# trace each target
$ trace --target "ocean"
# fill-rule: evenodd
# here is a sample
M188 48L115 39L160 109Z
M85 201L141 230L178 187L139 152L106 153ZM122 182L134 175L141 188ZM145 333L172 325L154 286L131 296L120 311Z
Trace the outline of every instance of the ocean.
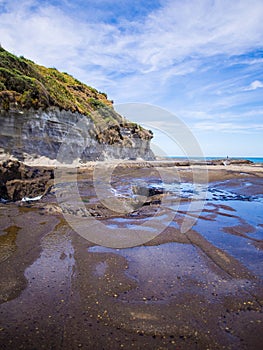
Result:
M226 157L194 157L190 158L182 156L167 156L166 158L170 160L176 159L185 160L191 159L194 160L211 160L226 159ZM232 159L249 160L253 162L254 163L263 163L263 157L230 157L227 159Z

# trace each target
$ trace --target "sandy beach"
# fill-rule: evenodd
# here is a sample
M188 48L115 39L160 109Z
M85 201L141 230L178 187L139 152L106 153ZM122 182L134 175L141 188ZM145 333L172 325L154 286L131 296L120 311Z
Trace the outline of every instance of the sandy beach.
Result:
M128 162L115 166L105 164L105 180L111 168L111 188L106 198L97 198L104 178L94 177L94 162L73 172L71 168L63 171L63 176L40 201L21 201L0 204L1 227L0 244L1 273L0 284L0 339L1 349L198 349L260 349L262 345L263 260L263 166L255 164L205 165L195 164L191 165L157 162ZM69 224L65 215L70 215L81 228L86 227L87 237L104 236L99 229L104 224L105 233L122 240L121 234L130 235L131 245L124 248L115 248L86 239ZM77 178L78 193L87 214L77 210L79 203L72 203L72 183ZM117 197L125 210L114 211ZM142 244L131 244L138 238L146 241ZM145 194L144 189L146 185L154 190ZM58 204L58 195L63 195L63 203ZM161 222L163 226L159 227L155 222Z

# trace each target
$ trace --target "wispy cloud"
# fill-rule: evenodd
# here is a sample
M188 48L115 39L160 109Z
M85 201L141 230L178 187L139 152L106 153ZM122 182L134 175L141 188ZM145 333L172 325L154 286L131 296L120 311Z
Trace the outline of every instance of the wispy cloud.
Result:
M36 0L0 0L0 40L3 47L19 55L25 56L39 63L66 71L87 83L107 92L116 103L136 101L151 103L165 107L184 118L192 125L198 121L211 120L210 124L198 124L201 126L217 124L216 118L220 117L225 126L221 130L231 127L241 131L237 122L231 121L231 125L227 125L230 115L245 115L248 109L255 110L254 106L262 106L261 90L263 83L263 56L262 52L263 32L263 2L259 0L239 0L232 2L225 0L136 0L132 2L111 0L88 1L48 0L44 1ZM253 118L261 118L260 114L255 114ZM262 124L254 122L253 127Z
M241 133L250 134L252 130L254 132L256 129L258 133L263 131L263 123L261 124L252 124L246 125L238 123L221 123L215 122L211 123L203 122L202 123L198 123L194 125L194 129L197 129L203 131L213 131L227 133Z
M173 75L171 68L188 58L190 68L192 59L220 54L231 55L242 53L247 50L261 45L263 38L263 3L259 1L237 1L233 4L228 1L166 1L164 6L155 11L151 11L139 21L123 21L117 24L102 22L98 24L84 19L80 21L71 17L63 8L53 5L47 5L31 0L14 2L15 6L10 6L8 12L1 15L1 41L16 51L27 51L40 59L44 49L42 60L52 59L59 62L62 53L66 62L79 53L81 53L79 64L83 67L85 63L99 66L110 71L118 69L121 73L132 72L147 73L168 67ZM182 73L187 70L184 62L185 67Z

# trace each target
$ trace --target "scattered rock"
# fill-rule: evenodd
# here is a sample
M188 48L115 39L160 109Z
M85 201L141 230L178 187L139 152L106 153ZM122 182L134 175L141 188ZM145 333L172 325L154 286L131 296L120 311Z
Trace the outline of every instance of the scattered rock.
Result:
M245 159L219 159L217 160L212 160L212 161L207 163L209 166L209 164L214 165L226 165L224 166L231 165L246 165L253 164L253 162L249 160Z
M144 186L133 186L132 191L133 189L133 193L137 196L138 203L137 207L139 208L142 206L156 205L160 205L164 195L165 195L164 190L163 188L158 188L150 186L147 186L147 184Z
M145 185L146 186L133 186L133 188L132 189L134 194L137 195L143 196L150 197L157 195L163 194L164 193L164 189L162 188L158 188Z

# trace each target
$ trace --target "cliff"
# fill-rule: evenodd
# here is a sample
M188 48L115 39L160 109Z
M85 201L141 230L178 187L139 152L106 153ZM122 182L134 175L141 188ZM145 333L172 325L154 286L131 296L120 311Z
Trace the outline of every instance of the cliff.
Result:
M134 123L127 120L114 111L112 101L108 100L106 94L82 83L66 73L62 73L54 68L48 68L38 65L27 59L13 55L0 47L0 126L1 130L0 149L2 153L14 156L20 160L37 159L41 157L50 160L55 160L62 145L67 145L64 159L59 160L70 164L75 160L83 162L92 160L119 159L131 159L142 158L148 160L155 159L150 147L150 141L153 136L151 132Z

